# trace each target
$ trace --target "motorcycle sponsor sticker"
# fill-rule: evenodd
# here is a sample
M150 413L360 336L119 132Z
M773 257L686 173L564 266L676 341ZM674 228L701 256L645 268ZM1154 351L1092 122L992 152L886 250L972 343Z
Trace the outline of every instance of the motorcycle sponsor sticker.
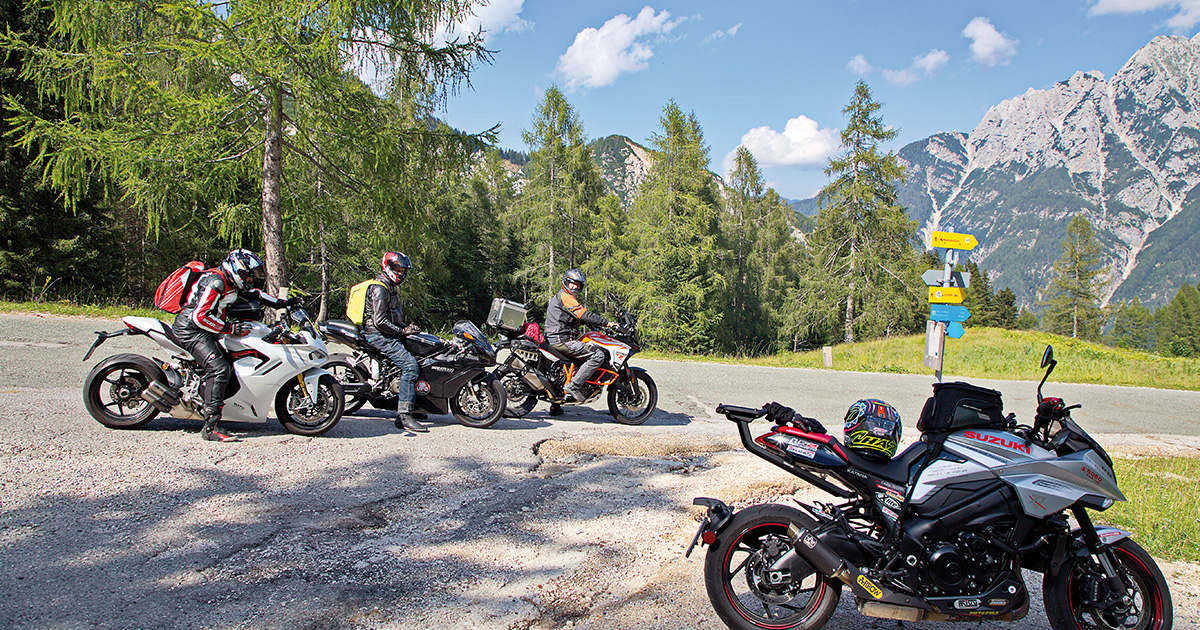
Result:
M899 514L885 507L879 507L880 511L888 518L893 521L898 520Z
M857 578L857 583L876 599L881 599L883 596L882 590L864 575L860 574Z
M454 368L443 366L429 366L429 369L436 371L449 373L454 371Z
M1086 466L1081 466L1081 472L1091 480L1098 485L1103 484L1103 481L1099 474L1092 470Z
M901 499L898 498L890 493L880 492L875 495L878 502L884 506L893 510L899 510L901 507Z
M793 454L806 458L811 459L815 458L817 448L816 444L809 442L803 442L797 443L793 442L787 446L787 451Z
M1008 599L992 599L988 600L987 605L991 607L1002 607L1008 605Z
M415 385L415 393L423 395L428 394L431 390L430 384L425 381L418 381Z
M810 549L816 548L817 541L815 537L810 533L806 532L801 541L804 545Z
M1113 529L1107 529L1096 532L1103 544L1110 544L1110 540L1123 537L1127 535L1124 531Z
M847 471L850 474L866 479L869 478L867 474L863 472L853 468L848 468Z
M1030 446L1015 439L1007 439L1000 436L980 433L973 431L964 431L964 437L966 438L1000 446L1006 448L1027 454L1031 454Z
M981 601L978 599L958 599L953 602L954 608L960 610L973 610L979 608Z

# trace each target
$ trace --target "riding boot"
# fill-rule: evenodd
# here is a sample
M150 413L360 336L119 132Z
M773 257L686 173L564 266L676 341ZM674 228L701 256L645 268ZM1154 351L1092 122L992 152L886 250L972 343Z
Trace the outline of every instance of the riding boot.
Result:
M221 413L219 409L214 412L206 411L204 415L206 419L203 427L201 431L201 438L207 441L230 442L240 442L241 440L230 433L220 425Z
M561 404L555 403L551 403L549 411L549 416L558 416L564 414Z
M569 400L573 400L578 403L582 403L586 401L587 397L581 390L579 386L572 382L567 384L564 388L564 395Z
M414 418L412 412L412 403L399 402L397 410L397 416L394 424L397 429L401 429L417 433L422 433L429 432L427 428L417 422Z
M424 420L428 418L428 414L422 411L414 410L409 413L414 419L419 420Z

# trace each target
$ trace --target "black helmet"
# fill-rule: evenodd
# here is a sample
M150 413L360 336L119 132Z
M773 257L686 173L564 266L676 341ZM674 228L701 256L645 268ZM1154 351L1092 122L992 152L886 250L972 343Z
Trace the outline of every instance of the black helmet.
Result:
M408 273L412 266L411 260L405 254L397 252L386 252L383 256L381 263L382 270L385 276L395 284L400 285L406 280Z
M895 454L902 435L902 424L900 415L892 406L880 400L872 399L862 399L851 405L845 417L844 438L847 447L859 454L873 459L890 460Z
M576 268L572 268L565 273L562 279L562 287L572 295L578 297L579 293L582 292L586 285L586 277L582 271Z
M265 288L267 275L264 261L253 253L245 249L239 249L230 252L225 261L221 262L221 267L227 276L232 279L239 290L260 289Z

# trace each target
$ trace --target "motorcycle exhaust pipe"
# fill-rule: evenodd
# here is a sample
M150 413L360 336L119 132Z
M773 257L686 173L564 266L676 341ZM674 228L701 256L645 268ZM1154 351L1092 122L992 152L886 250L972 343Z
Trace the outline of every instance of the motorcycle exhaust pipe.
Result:
M163 413L170 413L174 407L180 404L180 392L165 385L155 380L151 380L143 391L141 392L140 397L158 410Z
M522 373L522 378L530 387L536 391L552 391L546 377L537 370L531 368Z

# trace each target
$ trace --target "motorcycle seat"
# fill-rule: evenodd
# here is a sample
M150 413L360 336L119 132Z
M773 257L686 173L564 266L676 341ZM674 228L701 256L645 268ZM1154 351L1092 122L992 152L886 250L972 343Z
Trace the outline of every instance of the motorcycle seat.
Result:
M539 348L549 353L558 360L565 363L573 363L580 362L580 360L565 354L554 348L551 344L546 341L543 341L538 344Z
M859 469L897 484L907 486L911 469L925 454L930 447L928 443L921 440L913 443L902 452L886 462L879 461L861 456L846 448L841 449L849 464Z

